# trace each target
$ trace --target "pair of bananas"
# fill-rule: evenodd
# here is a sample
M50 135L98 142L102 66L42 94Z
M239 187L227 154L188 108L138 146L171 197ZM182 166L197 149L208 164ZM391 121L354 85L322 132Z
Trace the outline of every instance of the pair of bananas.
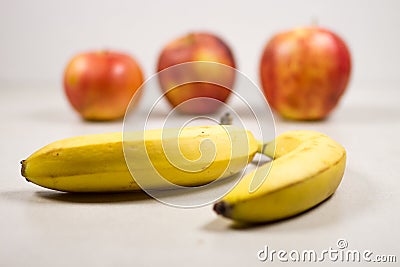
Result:
M166 185L165 180L178 186L195 186L207 184L217 179L228 177L241 171L253 158L256 153L262 153L273 159L245 175L233 189L214 205L214 211L223 216L240 222L255 223L271 221L286 218L302 212L322 202L335 192L343 176L346 162L346 152L342 146L324 134L312 131L292 131L282 134L268 144L262 144L255 139L251 132L237 127L225 125L185 127L177 134L176 129L148 130L123 137L122 133L114 133L80 136L57 141L40 149L22 162L21 174L29 181L47 188L69 192L112 192L141 190L143 184L148 188L160 188ZM124 154L133 162L126 162ZM203 152L211 150L211 156ZM157 174L166 180L157 179Z

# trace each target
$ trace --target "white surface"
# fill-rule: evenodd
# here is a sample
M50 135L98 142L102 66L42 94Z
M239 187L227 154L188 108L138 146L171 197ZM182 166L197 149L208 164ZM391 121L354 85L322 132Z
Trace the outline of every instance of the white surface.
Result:
M344 238L348 241L350 249L368 249L377 254L395 254L399 258L399 228L400 220L398 209L400 204L399 189L400 144L398 140L400 109L398 105L399 92L395 85L387 85L387 93L382 95L379 90L380 84L368 84L361 90L349 91L344 101L330 119L324 122L304 123L294 123L277 120L277 133L292 129L313 129L327 133L345 146L348 152L348 163L343 181L338 190L331 199L311 211L289 220L248 229L234 229L229 221L216 216L211 206L195 209L179 209L166 206L141 194L104 195L92 196L63 194L44 189L27 182L19 174L19 162L39 147L59 138L80 134L122 130L121 122L107 123L84 123L70 110L59 89L15 88L2 88L1 98L5 100L0 107L2 142L0 205L1 220L0 225L0 265L5 266L66 266L151 266L159 265L178 266L199 266L214 265L251 266L259 264L256 253L266 245L273 249L315 249L319 251L331 247L335 248L337 239Z
M338 238L345 238L349 244L349 249L370 250L377 254L396 254L399 262L400 189L400 143L397 138L400 130L399 82L398 70L400 39L399 1L310 1L262 1L258 3L234 4L223 1L172 1L149 2L125 1L29 1L0 1L0 31L2 35L0 54L1 175L0 180L0 266L229 266L274 265L269 262L259 263L256 253L266 245L271 249L302 250L313 249L320 251L336 246ZM121 122L103 123L86 123L80 120L67 104L61 89L61 74L68 59L77 52L88 49L108 47L125 50L136 56L148 76L153 72L158 53L165 42L190 30L197 29L211 30L220 34L232 45L241 70L257 82L259 56L264 43L274 32L294 26L308 24L313 17L317 17L319 23L340 33L349 44L353 54L354 70L350 86L339 107L327 121L308 123L296 123L276 120L277 133L292 129L312 129L324 132L344 145L348 152L348 163L343 181L335 195L320 206L300 216L284 221L248 229L235 229L230 222L215 215L211 206L195 209L176 209L161 204L141 194L104 195L92 196L62 194L43 189L25 181L20 175L20 161L40 147L54 140L79 134L118 131L122 129Z

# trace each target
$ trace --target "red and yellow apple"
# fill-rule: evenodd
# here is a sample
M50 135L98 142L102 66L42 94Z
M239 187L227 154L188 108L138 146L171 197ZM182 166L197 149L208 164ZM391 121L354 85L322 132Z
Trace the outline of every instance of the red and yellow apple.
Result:
M136 60L129 55L114 51L94 51L76 55L71 59L66 68L64 74L64 90L69 101L75 110L86 120L111 120L123 117L131 99L143 82L143 76L142 71Z
M197 32L193 32L170 42L163 48L159 56L157 70L160 74L159 79L160 86L166 97L169 103L179 111L188 114L206 114L215 112L219 109L223 102L226 102L231 93L235 77L235 62L232 51L226 43L219 37L211 33ZM167 68L180 64L191 63L168 69ZM166 71L160 72L160 71L167 69Z
M349 50L346 44L338 35L327 29L319 27L302 27L275 35L265 46L260 64L260 70L261 84L267 100L273 109L285 118L297 120L316 120L325 118L336 107L348 84L351 70L351 58Z

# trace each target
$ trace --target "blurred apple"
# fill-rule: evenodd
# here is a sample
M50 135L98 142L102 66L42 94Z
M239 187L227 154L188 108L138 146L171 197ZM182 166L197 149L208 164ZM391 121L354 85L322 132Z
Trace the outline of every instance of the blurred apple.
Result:
M124 116L126 109L132 97L143 82L143 74L137 62L129 55L114 51L94 51L76 55L70 61L65 69L64 78L64 86L65 92L69 101L75 110L86 120L111 120L120 118Z
M283 117L296 120L314 120L326 118L337 105L348 84L351 70L351 62L350 53L344 41L337 35L331 31L320 27L303 27L275 35L267 44L263 52L260 64L260 71L261 83L268 102Z
M169 67L179 64L193 62L176 67L161 73L159 77L160 86L170 104L182 113L191 114L206 114L215 112L219 109L223 102L226 102L231 93L235 77L235 61L231 50L224 41L214 34L208 33L192 32L167 44L159 55L157 71L161 71Z

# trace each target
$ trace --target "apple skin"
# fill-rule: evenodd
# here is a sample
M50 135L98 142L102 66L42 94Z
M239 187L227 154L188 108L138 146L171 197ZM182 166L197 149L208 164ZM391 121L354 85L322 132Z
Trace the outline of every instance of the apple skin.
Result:
M92 52L82 53L77 55L72 58L65 69L63 82L66 95L70 103L77 112L86 120L111 120L118 119L123 117L131 99L143 82L143 74L141 69L136 60L129 55L114 51L90 51Z
M344 41L337 35L329 30L318 27L302 27L275 35L265 46L260 63L260 73L261 83L266 97L272 108L285 118L296 120L317 120L326 118L337 105L348 84L351 70L351 56L348 48Z
M200 61L205 62L216 62L215 66L196 64L187 66L170 72L161 73L159 77L160 86L171 106L176 107L179 112L186 114L207 114L216 112L220 107L222 103L227 101L231 93L235 77L235 68L236 66L233 54L230 48L224 41L214 34L203 32L192 32L169 43L163 48L158 58L157 72L159 72L169 67L183 63ZM190 99L193 100L185 104L179 105ZM183 81L189 81L192 83L182 84ZM219 101L211 101L206 98L215 99ZM192 82L194 81L209 81L207 82ZM221 66L221 63L230 67ZM175 89L170 85L176 85ZM202 96L207 99L201 99Z

